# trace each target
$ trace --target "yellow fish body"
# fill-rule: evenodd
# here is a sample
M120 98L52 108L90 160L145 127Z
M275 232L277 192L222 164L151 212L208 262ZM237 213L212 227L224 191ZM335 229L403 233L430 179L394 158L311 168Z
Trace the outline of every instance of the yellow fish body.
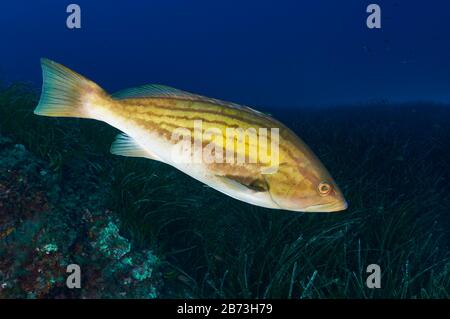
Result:
M33 113L45 116L87 118L103 121L123 132L111 146L111 153L126 156L143 157L167 163L211 187L234 198L251 204L268 208L307 212L332 212L347 209L347 204L340 190L323 165L302 140L281 123L267 115L247 107L204 97L161 85L146 85L109 95L95 83L59 64L42 58L43 86L40 102Z

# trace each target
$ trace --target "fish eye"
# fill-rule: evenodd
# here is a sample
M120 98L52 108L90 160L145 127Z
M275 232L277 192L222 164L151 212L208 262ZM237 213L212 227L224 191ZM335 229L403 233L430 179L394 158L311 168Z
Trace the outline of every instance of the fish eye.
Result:
M332 187L329 183L325 182L321 182L318 186L318 190L320 195L322 196L326 196L327 195L331 192L332 188Z

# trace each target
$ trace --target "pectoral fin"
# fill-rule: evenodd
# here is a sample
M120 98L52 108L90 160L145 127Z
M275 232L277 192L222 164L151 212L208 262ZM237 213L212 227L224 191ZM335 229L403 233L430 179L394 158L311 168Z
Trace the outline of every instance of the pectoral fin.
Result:
M269 190L269 186L264 178L252 177L241 176L229 175L222 176L217 176L232 189L248 192L248 191L255 192L266 192Z
M112 144L110 150L112 154L130 157L142 157L158 161L162 161L160 157L146 150L139 145L134 139L127 135L123 133L116 135L116 140Z

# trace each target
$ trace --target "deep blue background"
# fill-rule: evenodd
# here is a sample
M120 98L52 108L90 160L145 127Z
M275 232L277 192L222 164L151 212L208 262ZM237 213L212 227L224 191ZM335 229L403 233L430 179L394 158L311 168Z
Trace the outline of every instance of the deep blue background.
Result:
M24 80L41 85L39 57L49 57L89 77L110 91L147 83L162 83L197 93L267 109L332 104L357 103L385 99L392 101L428 100L450 102L450 1L441 0L421 1L404 0L376 1L347 0L287 1L238 1L208 0L172 1L40 0L1 1L0 12L1 45L0 50L0 78L7 81ZM382 7L382 30L369 30L366 26L366 6L374 1ZM66 28L66 6L71 3L80 4L82 12L82 30L70 30Z

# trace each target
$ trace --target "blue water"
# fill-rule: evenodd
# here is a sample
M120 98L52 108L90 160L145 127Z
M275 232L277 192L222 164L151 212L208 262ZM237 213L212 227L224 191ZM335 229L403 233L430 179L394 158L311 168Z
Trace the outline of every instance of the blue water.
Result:
M31 1L2 1L0 8L0 27L2 38L0 54L0 79L7 81L26 80L41 86L39 57L47 57L70 67L94 80L110 91L147 83L161 83L210 96L268 109L289 107L345 104L385 100L392 101L406 101L427 100L442 102L450 102L450 2L442 0L430 1L375 1L381 8L381 29L368 29L366 25L366 8L370 1L338 1L332 0L310 1L165 1L97 1L74 0L81 8L81 29L70 30L66 26L66 6L72 2L47 0Z

